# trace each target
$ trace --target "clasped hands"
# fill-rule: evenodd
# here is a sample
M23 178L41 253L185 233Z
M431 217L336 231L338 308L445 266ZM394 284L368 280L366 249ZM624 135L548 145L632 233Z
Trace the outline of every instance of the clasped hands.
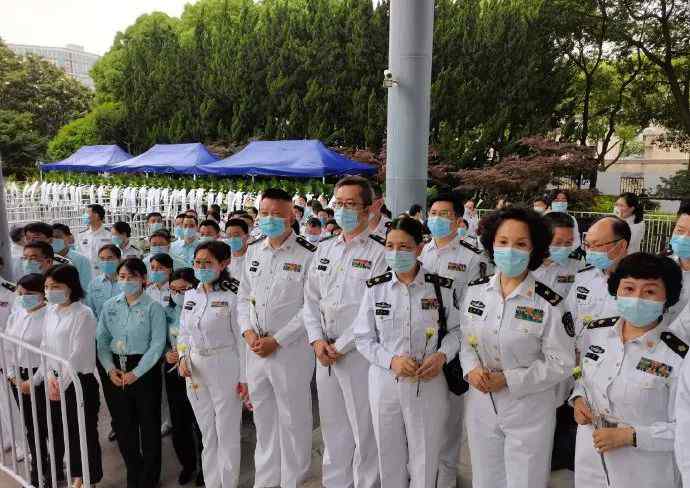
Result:
M442 352L437 352L425 358L421 365L414 358L403 355L396 356L392 359L390 367L398 378L414 378L420 380L429 380L439 375L446 361L446 355Z
M467 380L474 388L483 393L492 393L502 391L507 385L507 381L503 372L494 372L480 367L476 367L467 374Z

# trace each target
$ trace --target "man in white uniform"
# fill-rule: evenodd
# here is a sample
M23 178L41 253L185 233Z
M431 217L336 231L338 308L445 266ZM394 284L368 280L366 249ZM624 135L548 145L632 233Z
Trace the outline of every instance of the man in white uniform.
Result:
M446 278L452 279L457 300L461 303L468 282L481 278L482 252L459 237L458 229L463 207L455 194L440 194L429 202L429 216L427 224L433 238L424 248L420 257L425 269ZM455 487L457 482L457 470L463 433L464 409L465 400L464 395L459 396L449 392L450 408L444 430L444 441L442 445L437 488L448 488Z
M242 276L245 264L245 259L248 247L249 239L249 228L246 222L240 218L232 218L226 223L225 230L226 238L224 242L230 247L232 252L230 265L228 267L231 277L239 279Z
M112 243L112 235L110 230L104 226L105 210L101 205L97 204L87 205L87 211L83 217L83 221L87 228L78 234L76 243L78 252L88 258L92 267L92 273L96 271L96 267L98 260L98 251L104 245Z
M320 424L324 441L323 470L323 486L330 488L373 488L379 486L378 461L369 402L368 381L369 363L356 348L353 327L366 287L366 281L385 272L384 239L368 232L368 218L372 197L372 190L367 180L356 176L348 176L339 181L335 188L335 217L343 232L340 236L328 238L320 245L310 268L305 293L304 320L309 342L314 349L318 362L316 376L319 399Z
M549 225L553 233L553 237L550 247L550 256L546 258L541 267L534 271L535 277L542 282L564 297L568 296L578 271L584 267L583 257L584 253L574 245L574 226L571 216L558 212L552 212L545 215L544 219Z
M307 342L302 317L306 276L316 247L292 231L293 218L291 196L281 189L269 189L261 197L259 227L266 237L255 242L248 248L238 299L238 317L243 336L248 345L247 358L247 377L250 397L254 410L257 440L255 455L255 488L279 487L286 488L297 488L309 472L311 456L312 409L310 384L314 368L314 354Z
M132 258L142 258L142 251L137 247L131 244L130 240L132 231L131 232L131 227L128 223L119 221L114 224L111 231L112 235L112 243L118 247L121 251L123 259Z
M685 342L690 342L690 317L688 316L690 311L686 306L690 303L690 200L681 205L677 215L677 221L673 231L670 244L673 253L670 257L677 262L681 269L683 278L683 284L679 302L668 310L666 314L671 323L672 330L682 338Z
M389 213L385 206L385 200L384 195L380 186L375 183L372 187L374 194L373 200L369 210L369 232L372 234L379 235L385 239L387 231L390 225L391 220L386 213Z

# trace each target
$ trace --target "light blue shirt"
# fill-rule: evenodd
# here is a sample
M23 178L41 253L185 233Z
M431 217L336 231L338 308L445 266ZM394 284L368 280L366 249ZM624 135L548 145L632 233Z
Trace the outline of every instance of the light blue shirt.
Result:
M144 292L134 304L129 305L123 293L109 300L104 304L98 321L97 338L97 346L98 358L107 372L115 367L111 353L119 355L143 355L138 364L132 371L139 379L158 362L162 355L165 347L168 330L166 320L166 315L161 305L149 297Z
M88 259L83 255L71 249L67 253L66 257L71 260L73 265L77 268L79 275L80 284L84 290L87 290L92 280L92 276L91 265Z
M179 334L180 323L180 319L182 308L175 304L174 308L170 306L164 307L166 315L168 328L168 339L169 343L174 350L177 345L177 341Z
M173 270L176 270L187 267L192 267L187 265L183 260L176 257L172 255L169 256L173 259ZM153 255L149 253L142 259L146 265L148 271L150 272L150 261ZM193 259L193 252L192 254L192 261Z
M199 243L198 239L189 244L184 240L179 240L172 243L170 249L171 258L172 257L184 263L185 267L193 267L194 253Z
M97 319L99 317L104 303L121 292L116 282L109 281L104 274L98 274L91 282L86 290L86 296L85 303L93 312Z

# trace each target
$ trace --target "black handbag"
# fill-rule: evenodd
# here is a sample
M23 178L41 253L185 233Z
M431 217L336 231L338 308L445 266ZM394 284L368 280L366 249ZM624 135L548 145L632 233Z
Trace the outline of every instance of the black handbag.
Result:
M458 353L451 361L447 362L443 365L443 370L448 386L449 391L454 394L459 396L465 393L469 388L469 384L465 381ZM438 302L439 328L437 349L440 349L442 341L448 332L446 314L439 282L438 279L432 279L436 296Z

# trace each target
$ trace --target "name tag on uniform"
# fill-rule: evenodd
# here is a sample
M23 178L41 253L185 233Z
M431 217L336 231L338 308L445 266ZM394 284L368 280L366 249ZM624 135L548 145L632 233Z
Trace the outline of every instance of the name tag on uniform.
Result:
M390 309L391 307L391 305L389 303L385 302L378 302L374 305L377 307L382 308L386 308Z
M589 353L586 353L585 357L590 359L594 361L596 361L599 359L599 355L596 354L591 352L587 352Z
M461 272L465 272L466 270L466 265L461 263L457 263L449 262L448 265L448 270L453 271Z
M88 239L84 239L82 242L82 245L86 246L87 244L88 246Z
M386 316L390 314L390 310L386 309L381 309L377 308L376 310L375 308L375 315L380 316Z
M517 306L515 314L515 318L532 322L538 323L542 323L544 318L544 310L523 306Z
M477 306L473 306L474 302L472 302L472 303L468 308L467 312L475 315L480 316L483 314L483 310L480 308L475 307Z
M327 266L323 265L318 265L317 268L317 270L322 271L327 271Z
M284 271L295 272L301 272L302 266L301 264L291 263L284 263L283 269Z
M654 375L664 378L668 378L673 368L672 366L648 358L642 357L638 363L635 369Z
M256 272L260 263L257 261L252 261L250 264L249 272Z
M425 310L438 309L439 306L438 301L436 298L422 298L421 300L421 304L422 310Z
M586 300L589 292L589 289L585 287L579 286L581 287L577 287L576 291L577 291L576 295L577 299L582 300Z
M575 277L574 275L560 275L558 276L557 277L557 282L560 283L574 283Z
M228 302L226 301L214 301L211 303L211 307L228 307Z
M197 304L193 301L187 301L186 303L185 301L184 308L186 310L192 310L195 306Z
M371 261L363 259L353 259L352 262L352 266L353 268L362 269L371 269L371 265L372 265Z

